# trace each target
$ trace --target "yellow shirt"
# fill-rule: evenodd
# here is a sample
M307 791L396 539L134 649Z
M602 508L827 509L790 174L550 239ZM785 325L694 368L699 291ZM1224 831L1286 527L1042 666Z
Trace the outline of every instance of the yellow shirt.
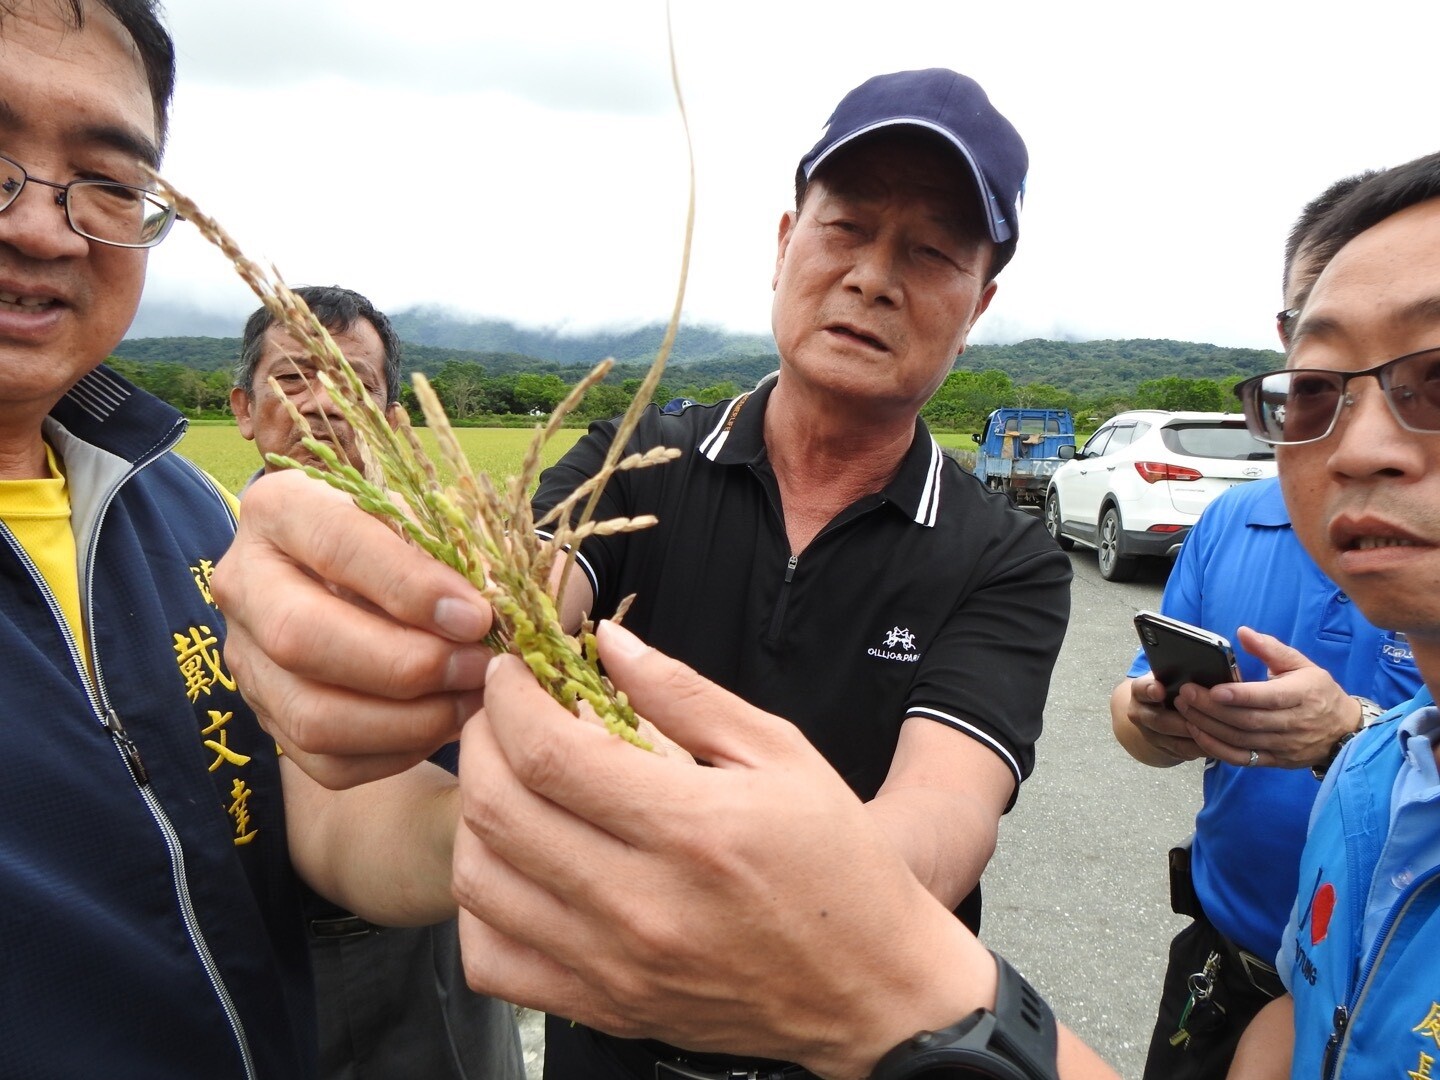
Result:
M53 595L89 672L89 660L80 594L76 547L71 525L71 508L67 482L52 449L47 442L46 452L50 478L0 481L0 517L33 562Z

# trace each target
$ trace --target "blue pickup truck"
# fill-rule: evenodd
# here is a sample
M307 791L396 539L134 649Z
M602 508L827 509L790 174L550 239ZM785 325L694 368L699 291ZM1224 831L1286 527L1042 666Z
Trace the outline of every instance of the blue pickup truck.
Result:
M971 435L977 445L974 475L992 490L1004 492L1014 505L1042 507L1050 477L1061 462L1073 458L1075 451L1074 422L1068 410L1032 408L1001 408L989 414L984 432Z

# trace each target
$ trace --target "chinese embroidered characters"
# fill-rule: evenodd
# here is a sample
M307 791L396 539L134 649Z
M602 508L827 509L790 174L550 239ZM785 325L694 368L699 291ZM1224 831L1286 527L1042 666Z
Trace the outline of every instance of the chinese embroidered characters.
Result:
M206 707L198 733L210 757L208 768L222 782L229 780L227 813L233 824L233 842L238 846L251 844L259 833L253 826L249 803L254 793L245 774L252 757L229 746L228 726L235 714L232 710ZM215 699L227 694L237 694L237 684L224 665L218 634L205 624L198 624L172 634L173 650L188 700L198 705L203 695L207 704L223 705L223 701ZM214 568L210 560L202 560L190 568L194 582L205 604L215 606L208 584Z

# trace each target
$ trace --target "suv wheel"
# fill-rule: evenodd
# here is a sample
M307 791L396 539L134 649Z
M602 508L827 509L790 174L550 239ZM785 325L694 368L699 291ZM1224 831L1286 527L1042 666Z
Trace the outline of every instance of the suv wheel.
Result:
M1048 494L1044 508L1044 522L1048 533L1062 550L1068 551L1074 549L1074 542L1070 537L1063 535L1058 496L1053 489Z
M1138 568L1138 558L1121 554L1121 523L1118 511L1114 506L1107 506L1103 512L1099 527L1098 562L1100 574L1105 580L1121 582L1133 579Z

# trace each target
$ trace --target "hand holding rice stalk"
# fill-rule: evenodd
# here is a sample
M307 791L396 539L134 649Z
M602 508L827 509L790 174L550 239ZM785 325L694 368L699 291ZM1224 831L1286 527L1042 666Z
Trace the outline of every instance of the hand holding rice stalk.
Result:
M278 386L272 385L305 436L304 445L324 463L320 468L270 454L271 464L299 469L350 495L356 504L471 581L493 607L495 618L486 645L519 655L550 694L573 713L586 701L611 732L648 750L652 746L637 733L638 721L626 698L599 672L594 634L586 621L578 639L567 634L560 623L555 598L563 595L579 543L587 537L639 530L657 523L653 516L591 521L598 498L614 472L658 465L679 456L679 451L661 447L622 458L621 453L661 377L678 328L689 261L694 212L693 154L690 199L680 277L672 314L658 354L621 422L601 469L538 522L534 519L528 497L539 474L542 447L591 386L602 380L614 362L603 360L556 408L546 424L538 428L518 474L498 488L489 476L471 467L425 375L413 374L414 389L429 427L436 434L442 464L455 478L446 485L404 416L394 429L321 323L272 267L268 274L247 256L215 220L157 175L158 186L207 239L219 247L278 322L315 361L319 381L356 434L362 460L361 469L339 456L331 442L320 439ZM557 571L553 562L563 550L567 562ZM537 529L553 529L553 540L543 540ZM570 512L582 508L573 525Z

